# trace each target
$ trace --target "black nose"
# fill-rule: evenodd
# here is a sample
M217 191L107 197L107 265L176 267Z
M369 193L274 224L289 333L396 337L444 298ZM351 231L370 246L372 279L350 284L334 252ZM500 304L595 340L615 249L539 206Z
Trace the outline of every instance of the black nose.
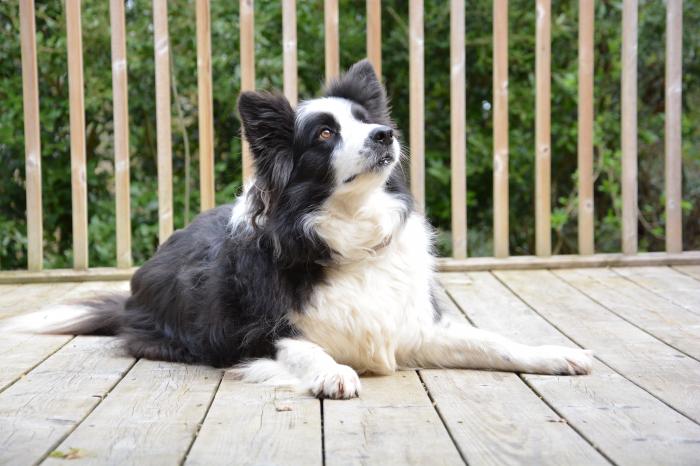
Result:
M376 142L387 146L393 144L393 130L386 126L381 126L374 129L370 132L369 136L372 140Z

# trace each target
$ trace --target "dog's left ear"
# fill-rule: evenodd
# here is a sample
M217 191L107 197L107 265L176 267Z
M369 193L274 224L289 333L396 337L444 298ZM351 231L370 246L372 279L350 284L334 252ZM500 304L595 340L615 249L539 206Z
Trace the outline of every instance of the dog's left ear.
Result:
M370 61L365 59L354 64L345 74L334 80L326 87L325 92L326 97L341 97L356 102L361 105L369 112L372 122L385 125L394 126L389 115L389 104L385 89L379 80Z

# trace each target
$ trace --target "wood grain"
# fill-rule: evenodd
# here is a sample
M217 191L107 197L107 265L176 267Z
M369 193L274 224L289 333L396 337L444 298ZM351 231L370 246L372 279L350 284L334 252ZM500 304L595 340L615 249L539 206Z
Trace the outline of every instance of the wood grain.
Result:
M623 7L622 54L621 115L622 134L621 138L622 160L622 249L625 254L635 254L637 249L638 208L637 195L637 88L637 23L638 11L637 0L623 0Z
M570 425L616 464L692 464L700 449L700 426L667 406L644 390L596 360L592 375L577 377L559 377L523 374L522 378ZM441 280L446 286L450 294L478 326L528 344L552 344L572 346L572 341L531 309L501 283L491 274L485 271L466 274L441 274Z
M0 464L31 464L39 461L52 450L53 446L80 423L122 377L133 363L133 358L117 356L114 340L103 337L78 337L66 345L12 386L0 394ZM89 439L79 443L73 443L71 447L90 448L92 444ZM70 447L60 447L66 450Z
M595 350L597 357L627 378L645 389L658 398L695 421L700 423L700 406L697 402L697 388L700 384L700 363L668 346L612 313L548 271L530 271L526 273L515 271L500 271L495 273L508 287L542 316L582 346Z
M214 152L213 109L212 84L211 44L210 0L196 0L197 66L198 88L199 161L200 165L200 210L204 211L215 207Z
M153 0L154 46L155 66L156 106L157 153L159 240L160 244L164 243L173 232L172 152L171 131L170 63L167 0Z
M27 234L27 266L29 271L40 271L43 267L43 227L40 122L38 84L37 57L34 5L34 0L19 1L21 54L22 68L25 156L26 202Z
M129 132L127 74L126 34L124 2L120 0L110 0L111 49L112 55L113 122L114 126L115 188L116 212L115 216L116 228L116 260L118 268L123 269L132 267L131 240L130 178Z
M83 464L175 464L181 462L198 429L210 404L221 377L221 371L205 367L144 360L139 360L102 402L56 449L63 452L79 447L84 453ZM43 464L64 464L61 459L50 458Z
M696 315L700 315L700 289L696 280L679 272L666 267L636 267L634 268L614 268L616 272L671 302L688 310Z
M493 199L494 257L499 258L506 258L509 254L509 164L508 94L508 0L493 0L493 7Z
M381 9L381 0L366 0L367 22L367 32L366 45L368 58L372 64L376 73L380 80L382 79L382 46Z
M466 142L466 125L465 30L464 0L450 0L450 79L451 151L450 155L451 167L451 215L452 237L452 257L459 259L467 258L467 205Z
M292 389L239 382L227 373L224 378L193 446L187 457L186 465L205 465L218 464L225 458L235 458L236 464L322 465L321 402L311 396L295 393Z
M682 273L692 277L700 281L700 265L688 265L686 266L678 266L672 267Z
M424 213L425 207L425 152L424 129L424 37L423 14L423 0L409 0L409 7L409 108L410 182L411 191L417 203L418 210Z
M248 91L255 90L255 53L254 30L254 0L240 0L239 4L240 12L240 41L241 91ZM249 145L247 141L243 139L242 144L242 176L244 183L253 175L254 168Z
M339 76L340 72L339 37L339 13L338 0L324 0L324 29L325 51L325 74L327 82Z
M283 46L283 78L284 94L287 98L292 106L295 107L298 101L297 54L297 27L296 0L282 0L282 16L283 20L282 24Z
M594 97L594 33L595 5L594 0L579 0L578 67L578 201L578 253L584 255L594 254L595 250L594 240L595 236L594 201L593 151Z
M73 249L73 264L75 269L88 269L88 231L86 161L85 120L81 21L80 0L66 0L65 5L67 40L69 92L71 167L72 225Z
M535 168L536 172L535 203L535 228L536 256L548 256L552 254L551 243L551 113L550 107L551 100L551 0L537 0L536 5L536 139L536 153Z

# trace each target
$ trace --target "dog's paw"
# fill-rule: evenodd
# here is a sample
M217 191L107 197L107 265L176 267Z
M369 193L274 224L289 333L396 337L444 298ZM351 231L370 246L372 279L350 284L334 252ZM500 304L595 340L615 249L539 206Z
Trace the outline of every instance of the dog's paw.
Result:
M537 348L540 363L536 366L537 372L546 374L559 375L585 375L591 372L593 361L593 352L590 350L557 346L541 346Z
M316 375L310 385L310 390L314 396L321 398L340 399L347 399L359 396L361 386L358 374L349 366L339 364L334 367L324 371Z

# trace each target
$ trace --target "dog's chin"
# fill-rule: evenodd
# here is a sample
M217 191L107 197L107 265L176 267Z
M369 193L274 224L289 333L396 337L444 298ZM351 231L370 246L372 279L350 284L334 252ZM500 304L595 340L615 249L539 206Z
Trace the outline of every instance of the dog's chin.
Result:
M389 175L399 159L392 151L388 151L381 154L377 154L369 160L367 164L363 167L355 174L343 180L343 185L358 183L362 181L367 182L375 181L379 183L383 183Z

